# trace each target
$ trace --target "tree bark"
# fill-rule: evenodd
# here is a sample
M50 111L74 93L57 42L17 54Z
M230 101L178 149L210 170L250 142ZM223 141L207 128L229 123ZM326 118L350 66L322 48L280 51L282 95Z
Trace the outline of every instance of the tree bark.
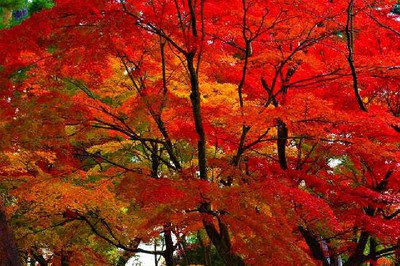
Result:
M175 249L173 244L172 235L171 235L172 233L170 229L164 229L164 236L166 248L164 252L163 251L163 256L165 260L166 264L166 266L174 266L174 262L173 253Z
M368 111L365 105L359 92L358 83L358 78L356 70L354 63L354 15L355 17L354 10L354 0L350 0L349 3L347 10L347 21L345 30L346 34L347 45L348 51L348 55L347 60L349 64L351 71L353 82L353 88L359 107L362 111L366 112Z
M195 128L198 135L198 156L199 166L200 178L207 181L206 158L206 137L203 126L201 111L201 100L198 80L198 76L196 70L194 66L194 53L190 53L186 55L188 71L189 71L191 84L191 92L190 97L194 119L195 124Z
M204 265L207 266L211 266L211 245L206 245L203 241L201 237L200 232L198 232L197 235L201 248L203 252L204 258Z
M308 230L300 226L298 227L300 232L304 238L307 244L311 251L313 257L317 260L323 261L322 262L324 266L328 266L329 264L324 254L321 246L316 237Z
M370 262L370 266L376 266L377 264L377 243L374 238L370 237L370 258L371 256Z
M48 264L44 257L35 249L37 248L32 248L31 251L31 253L33 257L35 262L39 263L40 266L48 266ZM32 265L36 265L35 263Z
M358 266L365 262L366 258L365 254L364 256L364 251L368 241L369 237L369 233L365 231L363 231L360 236L355 250L353 254L351 255L344 265L347 266Z
M216 248L223 261L226 266L245 266L245 264L241 257L235 254L231 249L231 245L228 230L227 232L227 227L223 222L219 220L219 226L220 232L218 232L213 223L203 220L203 224L209 238Z
M21 260L20 260L16 242L13 235L11 227L7 219L5 210L5 206L2 198L0 196L0 266L21 266Z
M286 151L286 147L288 135L288 129L285 123L279 119L278 121L277 128L278 135L277 136L277 146L279 162L281 169L285 170L289 167L287 166Z

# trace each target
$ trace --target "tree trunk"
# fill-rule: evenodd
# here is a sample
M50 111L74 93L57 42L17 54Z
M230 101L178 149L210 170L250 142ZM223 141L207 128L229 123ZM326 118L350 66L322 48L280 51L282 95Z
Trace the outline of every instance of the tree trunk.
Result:
M369 233L365 231L363 231L360 236L355 250L353 254L350 256L344 265L347 266L358 266L363 264L366 260L366 256L364 255L364 251L366 247L369 237Z
M212 266L211 261L211 245L209 245L204 247L204 260L205 266Z
M202 221L206 230L208 236L216 248L223 261L226 266L244 266L245 264L241 257L235 254L231 249L231 245L226 225L219 221L220 232L218 232L213 224L206 221Z
M311 251L313 257L317 260L321 261L324 266L330 265L329 264L325 256L322 248L316 237L308 230L300 226L299 225L299 230L306 242Z
M2 198L0 196L0 266L21 266L21 263L17 247L12 231L11 227L7 219L5 210L5 206Z
M198 137L198 163L200 175L200 179L207 180L206 155L206 137L203 125L201 111L201 99L198 80L198 75L195 69L194 64L194 59L195 53L191 53L186 55L187 62L187 66L189 71L191 84L191 89L190 100L191 100L193 116L194 116L195 127Z
M281 169L286 170L288 167L286 157L286 153L285 151L287 142L288 134L288 129L286 125L283 121L279 120L278 119L277 130L278 133L277 138L277 148L279 161L281 168Z
M167 229L164 230L164 235L166 248L163 254L166 264L166 266L174 266L174 260L173 256L174 248L172 237L172 233L171 230Z
M197 235L198 240L202 250L204 258L204 265L207 266L211 266L211 245L206 245L203 241L201 237L200 232L198 232Z
M370 266L376 266L377 264L377 244L374 238L371 237L370 240L370 255L371 257L370 262Z
M38 252L36 248L32 248L31 251L31 253L33 257L35 262L36 262L41 266L48 266L48 264L44 257L43 256L43 255ZM35 263L32 265L36 265Z

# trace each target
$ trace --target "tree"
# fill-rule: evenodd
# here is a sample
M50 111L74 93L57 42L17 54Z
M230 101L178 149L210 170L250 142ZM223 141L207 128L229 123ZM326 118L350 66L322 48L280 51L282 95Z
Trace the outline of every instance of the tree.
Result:
M14 26L20 24L22 20L23 20L35 13L43 10L44 9L48 9L54 6L53 1L49 0L34 0L30 1L26 0L12 0L10 1L0 1L0 17L2 17L2 24L0 24L0 29Z
M174 265L174 251L185 254L187 236L205 234L225 265L336 265L340 259L347 265L377 264L381 258L394 259L399 250L399 94L398 23L386 15L390 12L390 1L288 1L284 0L198 1L76 1L58 0L52 9L40 12L17 27L1 32L0 49L10 53L0 54L2 120L1 129L6 137L2 144L3 157L2 178L12 180L13 185L3 184L4 188L11 196L10 209L20 247L38 261L45 257L44 250L51 253L50 259L82 264L86 260L107 259L102 249L118 248L130 254L141 252L163 256L168 265ZM139 242L151 242L161 235L165 238L165 248L162 252L138 249ZM86 246L85 252L89 258L83 256L81 245Z
M12 18L12 10L22 8L26 3L26 1L24 0L3 0L1 1L0 2L0 6L2 10L2 24L3 26L7 26Z
M28 10L30 14L31 14L42 11L44 9L48 9L54 6L54 5L53 1L49 0L33 0L29 5Z

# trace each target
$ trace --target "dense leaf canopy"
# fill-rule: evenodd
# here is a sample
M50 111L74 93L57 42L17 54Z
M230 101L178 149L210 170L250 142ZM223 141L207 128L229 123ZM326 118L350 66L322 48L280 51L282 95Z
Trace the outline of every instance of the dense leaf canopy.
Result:
M210 265L210 245L217 251L220 260L226 265L337 265L341 261L346 265L400 263L400 118L400 23L392 11L393 1L344 0L334 1L272 0L196 0L125 0L117 1L95 0L80 1L58 0L53 8L36 13L20 25L0 32L0 132L0 187L19 249L24 251L26 260L35 260L39 263L68 263L72 265L114 265L139 252L164 256L168 266L195 249L203 253L204 261L185 262ZM150 243L163 236L164 251L151 251L138 248L140 242Z

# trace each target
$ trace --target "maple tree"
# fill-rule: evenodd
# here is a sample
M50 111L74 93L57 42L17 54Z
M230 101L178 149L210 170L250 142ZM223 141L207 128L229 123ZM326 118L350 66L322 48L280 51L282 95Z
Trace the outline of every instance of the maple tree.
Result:
M204 252L204 264L210 265L210 245L214 246L225 265L340 265L358 265L400 261L400 202L399 144L400 124L399 51L400 25L390 12L393 1L342 0L338 1L264 0L221 1L217 0L80 1L58 0L53 8L34 14L20 25L0 32L0 67L1 140L0 187L21 253L41 264L111 264L139 252L164 256L167 265L173 265L177 250L180 257L198 244ZM162 236L166 247L161 251L139 249L139 243L151 241ZM195 234L197 243L188 244L186 239ZM0 219L0 226L10 228L5 219Z

